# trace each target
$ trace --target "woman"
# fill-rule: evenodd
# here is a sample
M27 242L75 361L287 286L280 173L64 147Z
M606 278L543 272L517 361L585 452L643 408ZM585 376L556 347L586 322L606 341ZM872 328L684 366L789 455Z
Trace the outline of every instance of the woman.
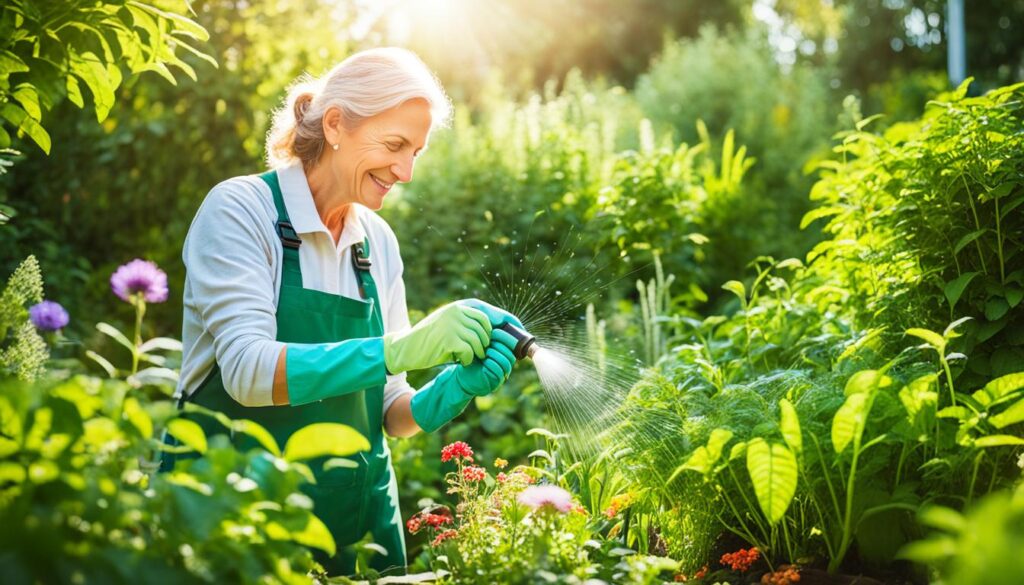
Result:
M413 53L394 48L363 51L346 59L321 79L308 79L291 90L286 107L276 113L267 144L269 173L230 179L213 188L198 211L185 242L184 343L180 399L223 412L233 419L252 419L266 427L282 446L295 430L319 421L349 424L369 439L371 450L353 457L358 467L323 470L314 462L317 485L308 487L315 513L328 525L340 549L334 558L318 558L333 575L354 572L352 545L368 533L388 551L371 563L381 572L405 567L404 541L395 480L383 431L396 438L435 430L459 414L473 397L493 392L510 376L516 339L496 327L507 322L522 326L513 315L474 299L445 305L410 328L402 276L403 264L395 234L376 214L394 183L411 181L416 157L425 150L431 129L447 122L451 106L437 80ZM432 367L456 361L417 392L406 382L405 371Z

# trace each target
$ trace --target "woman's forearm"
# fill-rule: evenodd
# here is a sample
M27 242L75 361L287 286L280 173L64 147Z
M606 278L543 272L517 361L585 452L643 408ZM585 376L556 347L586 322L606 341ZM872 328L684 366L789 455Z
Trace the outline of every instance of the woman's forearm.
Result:
M387 411L385 417L385 430L389 436L403 438L412 436L421 431L421 429L412 416L410 405L412 394L405 394L398 397L392 404Z
M287 381L286 360L287 344L281 350L278 358L274 376L272 391L272 398L274 406L281 406L289 404Z

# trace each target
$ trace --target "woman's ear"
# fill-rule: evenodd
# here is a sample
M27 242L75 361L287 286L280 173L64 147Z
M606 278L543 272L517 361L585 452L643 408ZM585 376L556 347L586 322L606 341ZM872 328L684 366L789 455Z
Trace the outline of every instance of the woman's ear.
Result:
M325 141L331 146L339 144L343 128L343 117L339 108L335 107L329 107L322 118L323 130Z

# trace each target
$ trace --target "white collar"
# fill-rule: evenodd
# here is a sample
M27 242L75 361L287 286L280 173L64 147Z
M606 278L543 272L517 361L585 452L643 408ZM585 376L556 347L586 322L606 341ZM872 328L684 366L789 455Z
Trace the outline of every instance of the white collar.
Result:
M298 234L322 232L331 238L331 233L323 223L316 209L308 182L301 163L298 162L278 170L278 176L284 202L293 228ZM366 233L359 219L359 204L352 204L344 221L344 227L337 245L339 252L356 243L364 241Z

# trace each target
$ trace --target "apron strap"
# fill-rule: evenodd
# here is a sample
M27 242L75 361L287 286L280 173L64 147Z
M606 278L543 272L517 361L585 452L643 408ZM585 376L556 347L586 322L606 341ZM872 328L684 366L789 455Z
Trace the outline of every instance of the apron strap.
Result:
M384 331L380 302L375 283L370 272L371 263L370 258L370 247L368 237L363 242L352 244L351 251L352 264L359 284L359 291L362 298L371 300L374 304L373 312L381 331Z
M292 225L285 206L276 170L270 170L258 176L267 184L271 191L278 216L276 223L276 231L281 241L283 254L282 273L282 284L302 288L302 279L298 251L302 241Z

